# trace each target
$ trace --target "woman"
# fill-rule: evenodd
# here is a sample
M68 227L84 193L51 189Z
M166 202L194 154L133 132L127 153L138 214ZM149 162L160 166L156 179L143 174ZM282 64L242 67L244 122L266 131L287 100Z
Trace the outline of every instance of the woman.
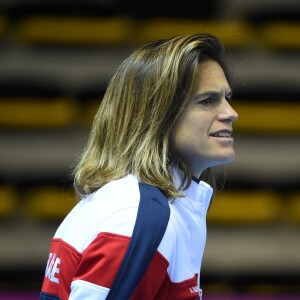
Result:
M109 84L94 121L87 146L75 171L75 188L81 200L59 227L52 242L40 299L105 299L111 287L131 237L139 203L144 196L139 186L139 182L160 189L170 208L170 219L165 233L149 267L136 288L131 299L197 299L200 292L200 267L206 239L206 213L212 196L215 179L213 167L231 162L235 155L233 147L232 124L238 116L229 103L231 92L228 73L222 58L224 47L216 37L208 34L194 34L152 42L138 49L121 64Z

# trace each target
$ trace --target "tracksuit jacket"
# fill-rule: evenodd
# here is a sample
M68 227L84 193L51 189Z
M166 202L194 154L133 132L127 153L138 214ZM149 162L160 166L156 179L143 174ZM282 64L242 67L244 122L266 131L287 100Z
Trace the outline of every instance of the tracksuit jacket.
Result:
M138 179L133 174L108 183L95 192L87 196L78 203L59 226L52 240L41 293L41 299L62 300L97 300L106 299L107 295L124 256L132 234L140 200L145 195L140 191ZM170 210L170 219L165 233L155 255L130 300L193 300L198 299L198 293L200 286L200 268L206 240L206 215L213 191L209 185L201 180L198 184L193 180L188 189L184 191L185 197L176 199L173 203L169 202Z

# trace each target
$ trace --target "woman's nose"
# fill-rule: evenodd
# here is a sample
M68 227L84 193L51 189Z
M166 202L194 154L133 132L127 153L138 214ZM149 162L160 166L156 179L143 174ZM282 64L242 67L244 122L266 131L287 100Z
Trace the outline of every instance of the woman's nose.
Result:
M237 120L238 118L238 113L233 109L231 105L229 105L231 110L231 119L233 122Z
M226 119L231 121L233 122L237 120L238 118L238 114L229 103L228 103L226 99L225 102L221 112L220 116L222 119Z

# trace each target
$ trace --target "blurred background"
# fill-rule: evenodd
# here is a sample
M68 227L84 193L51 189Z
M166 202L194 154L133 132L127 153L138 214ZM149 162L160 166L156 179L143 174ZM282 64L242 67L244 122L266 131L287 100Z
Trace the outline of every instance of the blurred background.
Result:
M226 60L233 74L234 107L240 115L235 127L237 157L234 163L226 167L227 182L222 192L217 195L208 214L208 238L201 271L202 286L207 299L259 299L300 299L300 79L300 0L248 0L172 1L154 0L147 2L129 0L0 0L0 299L37 299L41 286L51 238L58 225L76 202L72 188L72 168L84 147L92 120L110 79L116 68L136 47L149 41L185 33L209 32L218 36L224 41L227 49Z

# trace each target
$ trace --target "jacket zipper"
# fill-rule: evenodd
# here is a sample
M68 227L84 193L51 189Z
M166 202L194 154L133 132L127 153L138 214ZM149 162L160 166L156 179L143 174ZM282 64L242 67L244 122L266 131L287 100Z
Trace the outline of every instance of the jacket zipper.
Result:
M199 288L199 293L198 291L199 296L199 300L203 300L202 299L203 292L202 289Z

